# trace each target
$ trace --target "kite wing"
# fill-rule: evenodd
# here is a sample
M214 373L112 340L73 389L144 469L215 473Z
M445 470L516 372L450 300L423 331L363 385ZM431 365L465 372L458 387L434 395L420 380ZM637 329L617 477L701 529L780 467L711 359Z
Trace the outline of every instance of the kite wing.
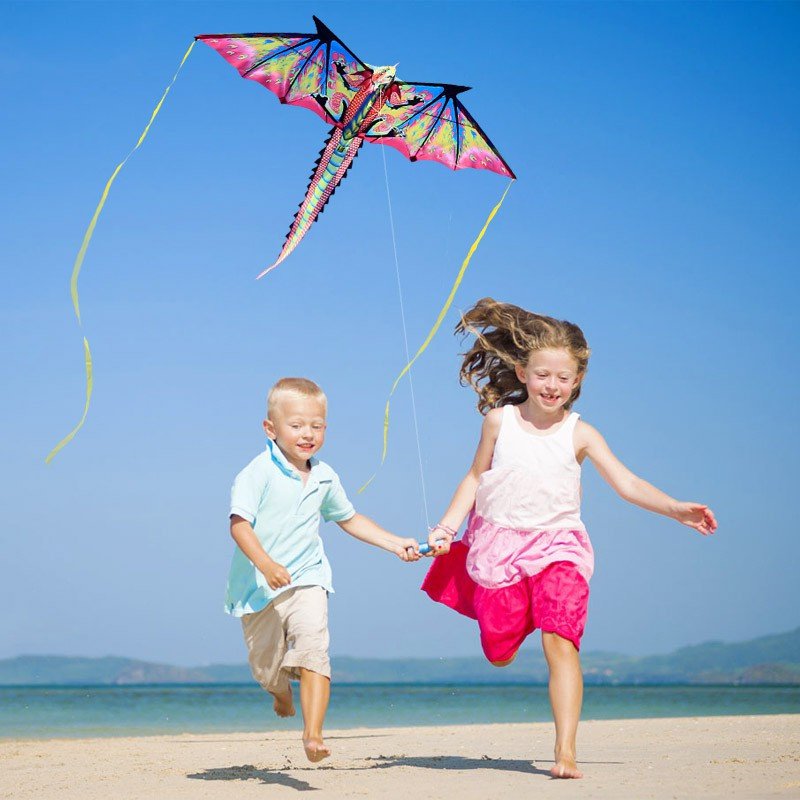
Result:
M432 84L395 81L388 90L386 99L378 118L366 133L367 140L393 146L412 161L423 160L436 160L455 170L466 168L486 169L511 178L517 177L457 96L471 87L446 84Z
M283 104L300 106L311 110L328 123L338 124L358 90L359 74L372 74L372 69L351 52L318 18L313 16L317 31L313 33L204 34L194 37L208 45L239 71L241 76L264 86L275 94Z

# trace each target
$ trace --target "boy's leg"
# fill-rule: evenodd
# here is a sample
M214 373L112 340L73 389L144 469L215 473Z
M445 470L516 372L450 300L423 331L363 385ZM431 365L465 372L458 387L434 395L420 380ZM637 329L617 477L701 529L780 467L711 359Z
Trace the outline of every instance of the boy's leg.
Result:
M278 607L284 601L279 597L262 610L242 617L243 632L248 651L248 659L252 673L255 679L264 689L272 694L274 711L280 717L290 717L296 715L288 676L280 667L286 651L285 635Z
M269 690L273 697L273 708L277 716L284 718L295 716L296 712L294 705L291 684L287 681L285 687Z
M300 694L304 725L303 741L307 756L311 761L316 762L330 755L330 750L324 742L322 730L330 695L330 679L322 674L300 667Z
M282 663L283 669L299 679L301 684L301 704L304 720L303 742L307 757L314 763L330 755L330 750L324 742L322 731L330 694L330 663L328 654L329 636L327 627L328 611L326 590L318 586L296 588L290 603L283 606L288 648Z
M583 776L576 764L576 734L581 711L583 691L583 681L578 652L573 643L555 633L542 632L543 647L549 670L549 694L556 728L555 761L551 774L558 778L579 778Z

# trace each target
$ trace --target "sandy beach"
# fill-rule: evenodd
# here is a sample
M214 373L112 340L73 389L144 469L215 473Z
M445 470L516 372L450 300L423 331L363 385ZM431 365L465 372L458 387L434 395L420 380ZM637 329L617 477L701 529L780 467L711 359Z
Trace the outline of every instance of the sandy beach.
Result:
M311 790L316 798L450 798L483 800L494 797L687 798L800 798L800 715L585 721L580 727L581 764L587 776L581 781L554 781L547 772L552 764L552 725L543 723L404 728L331 730L327 738L335 754L318 767L306 763L297 733L180 735L106 739L1 741L0 746L0 797L7 798L169 798L290 798Z

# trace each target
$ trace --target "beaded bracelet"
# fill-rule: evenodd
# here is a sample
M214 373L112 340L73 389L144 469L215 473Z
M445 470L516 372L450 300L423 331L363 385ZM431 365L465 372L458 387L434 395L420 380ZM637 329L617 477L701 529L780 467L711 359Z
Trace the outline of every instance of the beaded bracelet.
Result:
M452 538L455 538L457 534L457 531L450 527L441 523L437 523L437 524L430 528L429 529L431 533L437 530L441 530L442 531Z

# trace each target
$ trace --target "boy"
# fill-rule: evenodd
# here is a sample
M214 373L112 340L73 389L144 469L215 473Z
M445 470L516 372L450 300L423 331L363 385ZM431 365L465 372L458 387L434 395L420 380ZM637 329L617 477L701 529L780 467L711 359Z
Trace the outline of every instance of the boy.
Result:
M330 692L330 665L328 653L327 598L332 589L331 569L319 534L320 516L337 524L355 538L394 553L403 561L417 561L419 557L417 540L397 537L355 511L333 469L314 458L325 439L327 400L320 387L305 378L282 378L269 391L264 430L268 438L267 449L237 475L231 493L230 530L236 545L227 586L226 612L241 618L253 676L274 698L274 710L281 718L295 715L290 677L300 679L300 699L304 722L303 744L309 761L317 762L331 754L321 735Z

